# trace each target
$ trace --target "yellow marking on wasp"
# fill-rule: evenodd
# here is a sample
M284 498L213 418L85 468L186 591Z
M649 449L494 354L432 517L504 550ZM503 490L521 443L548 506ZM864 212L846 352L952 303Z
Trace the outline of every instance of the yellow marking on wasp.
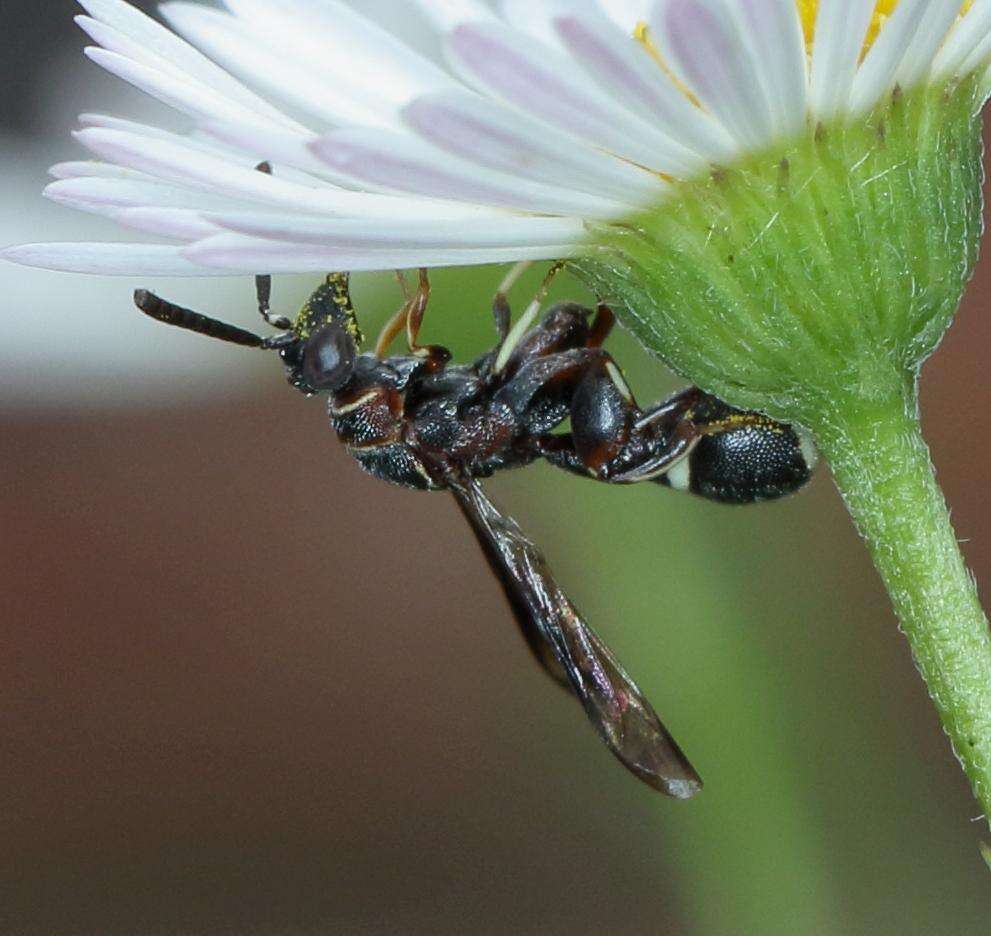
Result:
M420 476L424 478L430 487L436 487L436 483L427 471L425 467L419 459L414 457L413 462L414 468Z
M627 402L633 403L633 395L621 372L614 362L608 361L606 364L606 370L616 387Z
M778 434L782 434L786 431L784 426L765 416L745 413L730 415L720 420L709 422L700 427L705 434L710 435L742 428L760 428ZM694 418L692 413L688 413L685 417L690 419Z
M683 492L689 490L691 478L690 466L687 454L668 468L666 474L670 487L675 490Z
M360 453L367 452L382 448L386 448L398 444L394 441L388 441L384 442L376 442L363 445L347 444L344 448L350 453Z
M351 403L345 404L339 407L331 406L329 411L336 416L345 415L358 409L377 397L379 394L379 390L372 390L363 395Z
M819 459L819 455L818 450L810 434L803 430L796 428L795 430L799 440L799 447L807 466L810 471L815 467Z

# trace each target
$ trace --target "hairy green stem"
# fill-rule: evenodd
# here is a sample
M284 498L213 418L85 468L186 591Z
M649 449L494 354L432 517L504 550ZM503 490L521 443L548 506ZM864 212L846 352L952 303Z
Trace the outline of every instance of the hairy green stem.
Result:
M915 380L893 381L889 390L865 399L834 400L828 417L815 426L818 441L832 468L836 483L885 583L897 615L949 738L986 816L991 816L991 639L986 618L978 600L974 580L965 566L919 425Z

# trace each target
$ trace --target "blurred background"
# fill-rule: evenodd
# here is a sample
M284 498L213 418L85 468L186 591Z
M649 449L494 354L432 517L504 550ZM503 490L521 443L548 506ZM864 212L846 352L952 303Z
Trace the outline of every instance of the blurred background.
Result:
M396 490L362 475L329 433L322 404L289 391L274 360L157 326L131 308L133 282L46 273L3 266L0 356L0 933L21 936L391 933L955 934L987 933L991 882L977 845L988 833L943 735L866 554L824 469L800 497L754 509L726 509L658 489L609 490L538 467L492 480L488 490L544 546L562 582L644 688L705 778L706 790L688 804L663 799L629 777L604 750L575 704L537 672L462 520L448 497ZM160 112L84 59L69 0L4 0L0 63L0 242L120 236L107 225L41 199L48 164L82 156L67 134L84 109L155 119ZM980 585L991 577L987 355L991 266L985 262L943 347L927 367L922 392L926 430L964 549ZM493 341L487 307L501 271L438 272L425 336L469 357ZM250 281L141 282L178 300L254 328ZM621 333L611 347L644 402L678 384ZM357 277L354 297L372 335L399 302L393 281ZM293 312L315 282L277 278L276 307ZM384 0L361 7L386 16L407 3ZM559 279L555 294L584 298L575 283ZM532 296L532 279L515 292L517 308Z

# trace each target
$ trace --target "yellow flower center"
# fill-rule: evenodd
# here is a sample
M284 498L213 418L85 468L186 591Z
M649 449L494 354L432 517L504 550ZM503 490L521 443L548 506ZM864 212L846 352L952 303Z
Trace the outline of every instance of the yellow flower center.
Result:
M871 22L866 36L863 50L865 54L872 45L884 24L897 7L898 0L877 0ZM815 22L820 0L795 0L801 17L807 46L811 52L814 36ZM974 0L964 0L961 5L960 15L964 14L973 4Z
M634 28L633 37L648 53L667 76L694 105L701 106L698 100L688 87L681 82L668 65L650 34L650 28L645 21L639 21ZM862 58L873 44L885 23L897 7L899 0L876 0L874 10L864 42L862 52ZM814 42L815 25L819 7L819 0L795 0L805 38L807 51L811 55ZM958 0L959 4L958 17L962 17L973 5L976 0Z

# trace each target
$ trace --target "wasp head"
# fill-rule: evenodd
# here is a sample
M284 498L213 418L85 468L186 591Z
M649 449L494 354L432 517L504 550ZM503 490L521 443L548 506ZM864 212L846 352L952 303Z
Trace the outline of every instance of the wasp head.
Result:
M290 333L274 342L285 365L287 378L291 385L308 395L341 389L351 378L363 337L358 325L349 294L349 276L345 273L335 273L329 275L304 304L293 325Z

